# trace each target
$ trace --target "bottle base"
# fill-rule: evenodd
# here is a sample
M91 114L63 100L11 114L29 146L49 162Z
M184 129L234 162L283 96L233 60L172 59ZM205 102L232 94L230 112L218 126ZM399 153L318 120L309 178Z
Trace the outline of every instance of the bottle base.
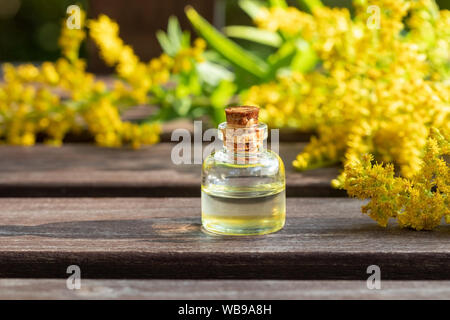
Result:
M284 227L284 221L276 221L278 222L270 221L266 221L268 222L265 226L264 224L257 226L235 226L224 223L215 219L202 219L202 226L205 231L209 233L220 235L241 236L263 235L272 233L276 232L280 230Z

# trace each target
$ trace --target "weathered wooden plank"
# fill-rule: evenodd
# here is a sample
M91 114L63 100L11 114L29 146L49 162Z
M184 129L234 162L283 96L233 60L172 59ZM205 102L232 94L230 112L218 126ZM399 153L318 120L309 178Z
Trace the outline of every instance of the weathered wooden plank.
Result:
M243 299L247 300L310 299L421 299L450 299L450 281L381 281L381 290L369 290L365 281L303 281L263 280L102 280L82 279L80 290L67 290L65 279L0 279L0 299L4 300L27 299L125 299L178 300L236 300Z
M171 160L171 151L174 144L162 143L141 150L101 148L92 145L80 144L72 144L57 148L40 145L29 148L24 147L0 146L0 197L85 196L93 197L108 196L150 196L154 197L169 196L200 196L200 165L174 165ZM290 164L297 154L304 147L304 143L286 143L280 145L280 153L286 164L287 176L287 196L341 196L346 194L342 191L333 189L330 185L330 181L338 174L338 168L326 168L304 172L296 172Z
M84 277L95 278L224 279L228 278L249 279L341 279L362 280L367 278L366 270L369 265L379 265L383 279L406 279L411 280L450 279L450 225L442 225L432 232L419 232L401 229L395 226L384 229L360 213L360 201L343 198L289 198L287 205L287 226L281 231L271 235L255 237L227 237L210 235L202 232L200 225L200 199L196 198L81 198L33 199L5 198L0 200L0 277L66 277L66 267L73 264L81 266Z

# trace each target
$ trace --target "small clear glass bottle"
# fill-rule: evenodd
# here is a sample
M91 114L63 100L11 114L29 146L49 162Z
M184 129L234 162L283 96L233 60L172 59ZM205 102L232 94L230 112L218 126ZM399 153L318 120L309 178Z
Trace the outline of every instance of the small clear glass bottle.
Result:
M226 108L227 121L219 125L219 139L223 141L223 148L211 154L204 160L202 168L202 188L201 199L203 228L212 233L231 235L259 235L275 232L284 227L286 210L285 199L285 172L284 165L280 157L274 152L267 150L266 143L268 132L267 125L258 122L258 107L239 106Z

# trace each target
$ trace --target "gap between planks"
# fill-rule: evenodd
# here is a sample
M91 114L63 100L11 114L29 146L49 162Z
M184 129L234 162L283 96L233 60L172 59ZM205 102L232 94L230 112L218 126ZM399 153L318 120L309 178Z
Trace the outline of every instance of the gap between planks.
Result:
M171 152L174 144L161 143L138 150L102 148L85 144L70 144L57 148L39 145L30 148L9 146L0 146L0 197L128 197L165 197L169 196L184 197L200 196L201 172L201 165L174 165L171 160ZM291 163L304 146L304 143L281 143L280 153L285 163L287 192L287 197L311 197L346 196L345 191L333 189L330 183L338 174L340 170L336 167L318 169L299 173L293 169Z

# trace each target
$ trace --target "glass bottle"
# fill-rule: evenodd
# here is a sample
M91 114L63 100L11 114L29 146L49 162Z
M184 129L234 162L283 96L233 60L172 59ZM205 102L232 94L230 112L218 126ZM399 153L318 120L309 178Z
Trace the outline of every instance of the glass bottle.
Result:
M211 154L204 160L202 168L202 188L201 199L203 228L212 233L231 235L258 235L276 232L284 226L285 220L285 172L284 165L281 159L275 152L267 150L266 145L268 134L267 124L258 123L258 115L259 109L256 107L240 106L226 108L227 121L219 125L218 138L223 141L223 148Z

